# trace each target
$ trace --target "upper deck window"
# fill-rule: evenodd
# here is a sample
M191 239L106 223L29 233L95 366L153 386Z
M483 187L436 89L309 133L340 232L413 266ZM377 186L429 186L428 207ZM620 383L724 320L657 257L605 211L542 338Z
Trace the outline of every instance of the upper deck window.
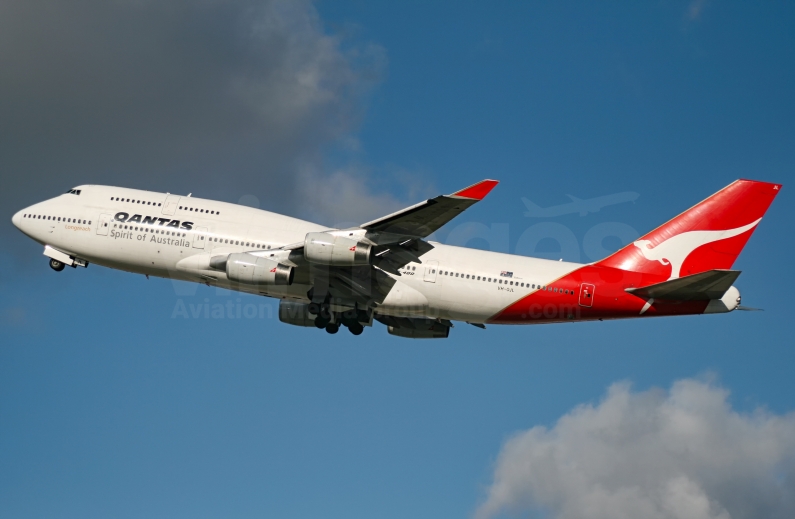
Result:
M72 194L79 195L81 194L81 190L75 189L71 189L67 191L67 194Z

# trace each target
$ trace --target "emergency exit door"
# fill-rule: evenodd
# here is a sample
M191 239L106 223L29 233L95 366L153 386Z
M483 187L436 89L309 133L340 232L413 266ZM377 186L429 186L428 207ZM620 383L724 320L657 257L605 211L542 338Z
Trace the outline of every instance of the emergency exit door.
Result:
M438 261L434 260L427 262L425 266L424 279L425 282L435 283L437 274L438 266Z
M193 244L193 248L200 249L204 249L207 240L208 228L206 227L196 227L192 230L194 230Z
M163 205L162 214L167 215L174 215L177 209L181 197L177 195L168 195Z
M582 283L579 296L579 305L586 307L591 307L593 304L593 302L595 287L593 284Z
M108 235L109 229L109 225L111 221L112 217L110 214L101 214L99 218L96 234L105 236Z

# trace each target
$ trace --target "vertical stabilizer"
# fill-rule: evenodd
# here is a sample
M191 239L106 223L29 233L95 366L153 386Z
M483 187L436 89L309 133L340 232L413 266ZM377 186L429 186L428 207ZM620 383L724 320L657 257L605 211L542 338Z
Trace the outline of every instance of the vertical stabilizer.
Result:
M746 180L738 180L627 246L601 261L597 265L659 276L663 280L672 279L716 269L730 269L744 246L781 188L780 184Z

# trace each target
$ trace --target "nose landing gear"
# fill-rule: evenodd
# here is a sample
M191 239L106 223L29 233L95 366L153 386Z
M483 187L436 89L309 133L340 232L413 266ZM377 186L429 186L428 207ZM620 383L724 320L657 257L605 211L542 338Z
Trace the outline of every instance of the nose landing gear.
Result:
M59 272L65 269L65 264L62 262L51 258L49 261L49 266L54 270Z

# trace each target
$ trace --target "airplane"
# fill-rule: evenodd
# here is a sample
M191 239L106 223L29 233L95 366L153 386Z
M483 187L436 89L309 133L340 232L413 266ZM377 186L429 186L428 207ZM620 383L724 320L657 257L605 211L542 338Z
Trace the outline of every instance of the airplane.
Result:
M596 263L583 264L548 260L451 246L426 240L429 235L481 200L499 183L488 179L448 195L439 196L352 228L336 229L255 208L189 196L99 185L84 185L19 211L11 220L18 229L43 246L51 268L56 271L95 264L142 275L184 280L279 299L279 320L290 325L320 328L333 335L343 326L357 336L377 321L387 326L388 334L410 338L447 338L455 321L483 328L488 324L541 324L659 316L724 313L743 308L739 291L733 284L741 272L730 269L782 185L749 180L736 181L632 243Z
M597 212L604 207L630 201L634 202L640 195L634 192L622 192L583 200L572 195L567 195L573 202L565 204L543 208L537 205L523 196L522 200L528 211L523 214L527 217L548 218L570 214L577 213L581 216L586 216L589 212L593 213Z

